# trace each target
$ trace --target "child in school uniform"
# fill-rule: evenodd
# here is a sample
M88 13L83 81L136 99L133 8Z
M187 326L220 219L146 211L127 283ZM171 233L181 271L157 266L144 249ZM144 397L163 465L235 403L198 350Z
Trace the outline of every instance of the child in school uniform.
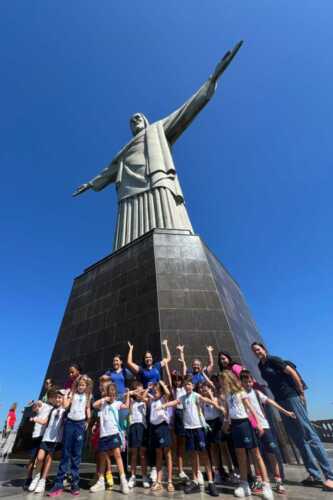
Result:
M117 401L117 393L116 384L110 383L106 388L106 395L94 403L93 407L99 411L100 419L99 453L101 457L106 456L113 456L117 465L120 477L121 490L124 494L128 494L129 490L121 454L121 445L122 447L121 435L120 418L119 414L120 410L127 409L129 408L129 399L130 393L128 390L125 394L125 402ZM104 472L100 472L99 481L104 484Z
M96 478L93 484L90 488L91 493L92 492L104 491L106 489L112 489L114 482L110 457L106 454L99 451L100 427L100 416L99 411L95 410L94 415L96 419L92 428L91 440L91 444L95 452L96 464L96 470L97 482ZM102 397L107 396L107 387L111 384L111 380L110 376L103 374L99 379L99 391ZM106 477L103 482L102 477Z
M47 421L49 414L53 408L51 404L41 401L35 401L32 405L32 411L34 416L30 418L30 421L34 422L34 425L32 435L32 439L30 453L31 459L29 463L27 468L28 472L27 477L24 484L23 489L28 489L32 481L33 472L38 462L37 455L44 432L45 432L46 424L40 424L38 420ZM50 392L51 397L53 392Z
M150 443L151 447L155 449L156 453L157 480L152 485L151 490L155 492L163 490L162 481L162 469L163 455L164 455L167 467L168 480L167 489L168 492L174 492L174 487L172 479L172 459L171 446L172 442L170 429L169 426L169 413L167 407L164 405L167 403L170 393L165 384L161 381L160 381L154 385L150 397Z
M131 461L131 476L128 483L130 489L135 488L137 481L136 475L137 465L137 456L139 452L142 475L142 484L144 488L150 488L150 483L147 474L147 448L148 444L147 425L147 405L148 401L147 390L144 390L142 382L134 381L131 385L131 394L129 412L128 445L130 451Z
M277 457L278 444L277 443L264 412L263 406L267 404L274 406L280 412L291 418L296 418L294 413L286 410L273 400L269 398L260 391L254 388L255 381L251 374L248 370L243 370L240 374L240 380L247 394L251 404L255 410L261 425L264 431L262 435L258 435L259 443L269 459L274 476L276 493L285 494L286 491L283 485L279 464ZM259 478L259 480L256 485L256 492L262 490L262 485Z
M63 406L64 400L64 395L61 390L51 389L48 394L48 401L54 406L46 417L46 410L43 417L39 416L33 417L32 420L36 425L45 426L45 431L42 437L37 454L37 464L35 476L28 488L29 492L41 493L45 492L46 481L50 468L52 464L53 454L61 448L62 437L63 433L65 409Z
M262 497L267 500L273 500L274 496L270 485L266 467L261 456L256 435L248 417L250 417L256 421L259 435L263 434L261 423L254 409L249 400L248 396L244 390L239 379L229 370L225 370L220 375L221 388L226 397L227 409L227 418L230 423L232 436L239 465L241 481L239 486L233 491L236 497L243 498L247 496L251 496L251 490L248 481L248 470L249 466L247 454L247 450L251 455L256 467L260 474L263 480Z
M205 432L206 424L200 406L201 402L209 403L222 411L224 410L216 403L194 392L194 385L191 377L185 380L185 388L186 394L182 396L178 399L162 405L165 407L170 406L176 406L181 403L183 407L183 420L185 431L186 449L191 453L193 480L185 486L184 491L188 495L196 492L200 492L200 487L198 478L201 460L205 467L208 479L208 493L212 496L217 496L219 495L213 480L212 470L207 452L207 446Z
M55 497L61 495L64 489L63 483L66 475L69 471L71 475L71 494L77 497L80 493L79 484L79 471L86 430L91 417L91 398L93 383L91 379L86 375L79 375L73 383L72 388L64 397L64 406L68 412L64 427L62 455L54 485L47 496Z
M219 471L220 465L220 452L221 434L224 414L211 403L205 402L202 403L203 414L207 424L208 428L206 435L207 446L210 450L211 458L214 474L214 480L216 484L222 484L222 478ZM201 395L212 402L214 402L222 407L221 403L213 393L213 383L212 385L207 382L203 382L205 383L199 384L198 391Z

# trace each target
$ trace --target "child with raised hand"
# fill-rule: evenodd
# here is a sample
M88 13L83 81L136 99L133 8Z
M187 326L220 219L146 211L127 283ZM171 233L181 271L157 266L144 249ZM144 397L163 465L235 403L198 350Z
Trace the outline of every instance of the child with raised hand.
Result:
M129 490L121 454L121 448L122 444L121 439L121 433L119 413L120 410L129 408L129 399L130 393L129 391L125 392L125 402L117 401L117 393L116 384L110 383L106 389L106 395L94 403L93 407L100 411L100 428L99 449L100 457L114 456L120 477L121 490L124 494L128 494ZM104 484L104 472L100 472L99 481Z
M223 412L211 403L214 403L221 407L221 403L213 393L214 385L209 381L199 384L198 390L200 395L209 400L211 402L202 402L203 414L207 424L208 428L206 435L207 446L210 450L211 458L214 474L214 480L216 484L222 483L222 478L219 471L220 463L220 448L222 424L224 416Z
M133 381L131 385L131 394L129 410L128 446L130 451L131 459L131 476L128 483L130 489L134 488L136 484L137 456L139 452L142 475L142 483L144 488L149 488L150 486L149 480L147 476L147 448L148 444L147 425L147 404L149 399L147 394L148 390L144 390L142 382L137 381Z
M278 459L277 460L278 445L272 432L268 421L266 418L263 407L266 404L274 406L280 412L291 418L296 418L294 413L286 410L273 400L269 398L259 390L254 389L255 381L251 374L248 370L243 370L240 374L240 381L248 396L250 402L256 412L258 418L263 429L263 434L258 436L259 441L269 460L274 476L276 493L285 494L286 491L283 485L280 470ZM260 482L256 484L256 490L262 490Z
M92 446L95 451L97 481L91 486L90 491L92 492L103 491L106 489L112 489L114 482L110 457L106 454L99 451L100 427L99 411L95 410L97 417L92 428L91 442ZM99 379L99 391L102 397L107 396L107 387L111 384L111 380L110 376L103 374ZM103 480L105 475L105 481Z
M71 475L71 494L77 497L80 493L79 484L79 470L84 442L85 433L91 417L91 398L93 383L91 379L86 375L80 375L74 381L71 391L64 396L64 407L68 412L64 427L64 432L62 444L62 456L53 488L47 495L53 497L61 495L64 489L63 484L66 475L69 471Z
M49 412L46 408L35 417L31 418L35 425L45 429L39 447L37 454L37 459L36 474L34 478L31 482L28 488L30 492L34 491L36 493L44 493L46 484L46 480L51 466L54 453L61 448L61 444L63 432L65 410L63 406L64 398L63 391L53 388L48 391L48 401L52 406Z
M201 410L200 403L208 403L212 405L222 412L224 411L222 407L214 401L204 397L194 391L194 385L191 378L187 378L184 385L186 394L175 400L164 404L163 407L174 406L182 403L183 409L183 419L185 431L186 448L191 454L193 481L185 486L184 493L191 494L196 492L200 492L200 487L198 478L200 470L200 459L205 467L208 479L208 493L212 496L217 496L219 495L213 480L212 470L207 452L205 429L206 424Z
M169 413L166 406L165 406L170 396L170 392L164 383L161 381L153 386L152 391L147 392L150 398L150 446L156 450L156 457L157 479L152 485L151 490L155 492L163 490L162 481L162 469L163 455L164 455L167 467L168 480L167 491L172 492L174 491L174 487L172 479L172 459L171 446L172 442L170 429L169 426Z
M222 391L226 394L227 413L227 417L230 422L232 437L237 457L239 464L241 483L233 492L236 497L243 498L247 496L251 496L251 490L248 481L248 465L247 450L251 453L252 458L258 471L263 480L262 496L267 500L273 500L274 496L270 485L266 467L260 453L256 436L249 419L250 415L257 423L257 427L259 435L263 435L263 429L260 421L253 407L250 402L247 394L244 390L239 379L230 370L225 370L220 375L220 380Z

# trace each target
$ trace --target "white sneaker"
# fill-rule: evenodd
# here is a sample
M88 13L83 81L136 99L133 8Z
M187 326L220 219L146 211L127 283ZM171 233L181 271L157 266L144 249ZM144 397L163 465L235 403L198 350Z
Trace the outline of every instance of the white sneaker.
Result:
M150 488L150 484L149 480L147 476L143 476L142 481L143 488Z
M152 482L153 483L157 482L157 471L156 467L152 467L151 470L150 474L150 478Z
M274 500L274 496L273 492L269 483L263 483L262 499L263 498L266 500Z
M214 480L215 484L223 484L223 480L221 475L219 471L217 469L214 474Z
M242 482L239 487L234 490L234 496L240 498L244 498L250 496L251 496L251 490L248 483L246 482Z
M121 490L123 494L128 494L129 492L129 488L127 480L125 475L120 478Z
M105 481L103 476L101 476L94 485L90 487L90 492L94 493L95 492L104 491L105 489Z
M201 487L204 486L205 482L204 484L204 479L201 471L199 469L198 474L198 478L197 476L198 483Z
M132 475L129 480L128 483L128 487L131 489L135 487L136 485L136 476L134 475Z
M182 470L179 474L179 479L181 479L183 481L188 481L189 479L188 475Z
M40 479L35 489L35 493L44 493L46 484L46 479Z
M32 492L33 490L34 492L40 479L40 473L38 473L34 478L30 484L28 488L28 491Z

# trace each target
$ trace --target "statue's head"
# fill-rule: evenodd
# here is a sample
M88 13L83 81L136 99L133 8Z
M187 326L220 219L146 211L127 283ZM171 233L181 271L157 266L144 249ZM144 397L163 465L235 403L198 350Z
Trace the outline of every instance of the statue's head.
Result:
M131 116L130 121L130 127L132 131L133 135L136 135L143 130L148 127L149 123L147 119L144 114L140 113L135 113Z

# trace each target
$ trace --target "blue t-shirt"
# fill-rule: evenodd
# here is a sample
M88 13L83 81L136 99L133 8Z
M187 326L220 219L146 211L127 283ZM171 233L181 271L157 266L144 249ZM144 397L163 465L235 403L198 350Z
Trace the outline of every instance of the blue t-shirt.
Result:
M117 389L117 396L118 400L122 399L124 395L126 387L126 380L133 378L133 376L131 372L126 368L122 368L121 371L118 372L114 370L110 370L106 372L106 375L110 376L112 382L116 385Z
M144 388L147 388L148 384L151 383L158 383L161 378L161 368L162 370L161 362L157 362L150 368L140 367L139 371L138 378L142 383Z
M190 369L187 371L188 377L189 375L192 379L192 381L193 385L197 385L197 384L205 382L206 380L202 372L193 373L192 369Z

